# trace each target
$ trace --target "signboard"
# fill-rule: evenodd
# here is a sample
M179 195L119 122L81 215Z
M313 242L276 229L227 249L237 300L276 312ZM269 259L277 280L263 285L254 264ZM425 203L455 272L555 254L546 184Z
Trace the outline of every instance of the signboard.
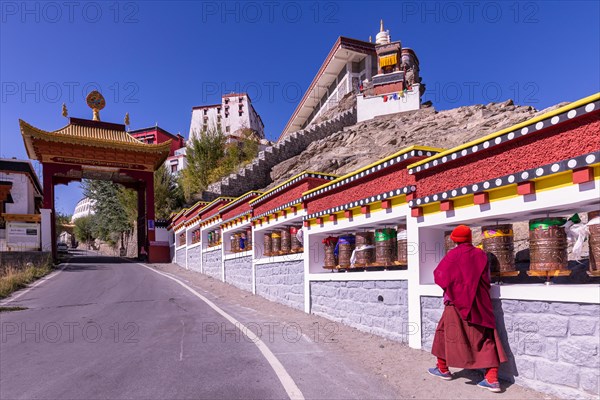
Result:
M6 222L6 240L9 247L17 249L24 248L34 248L36 249L40 247L40 223L14 222Z

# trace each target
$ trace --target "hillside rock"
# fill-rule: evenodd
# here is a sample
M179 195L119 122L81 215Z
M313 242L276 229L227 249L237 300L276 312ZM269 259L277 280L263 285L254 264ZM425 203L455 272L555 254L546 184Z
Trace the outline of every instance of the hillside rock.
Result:
M531 106L516 106L511 99L501 103L492 103L485 105L466 106L437 112L433 107L424 108L419 110L379 117L347 127L323 139L312 142L303 152L274 166L271 171L272 184L266 189L273 187L299 173L308 170L342 175L392 154L403 148L413 145L419 145L443 148L451 148L526 120L559 107L567 103L560 104L539 112Z

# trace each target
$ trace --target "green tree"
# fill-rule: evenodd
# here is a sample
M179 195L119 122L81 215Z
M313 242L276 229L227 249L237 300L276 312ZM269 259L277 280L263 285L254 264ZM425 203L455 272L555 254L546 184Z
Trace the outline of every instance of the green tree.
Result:
M225 156L225 137L219 129L210 129L199 133L197 131L188 142L186 154L187 164L186 168L182 172L181 181L186 202L191 201L192 195L204 191L211 181L211 171L219 166L219 161Z
M123 235L132 231L133 225L130 220L131 210L127 210L122 201L121 189L118 185L108 181L94 180L84 180L82 184L85 196L95 200L94 210L95 212L94 236L112 245L116 244L118 240L123 238Z
M77 218L74 222L74 230L73 230L75 237L79 242L84 243L89 246L90 243L95 239L94 235L95 227L95 220L94 222L95 215L91 214L83 217Z
M178 185L176 177L170 173L166 165L162 165L154 174L154 197L155 215L156 219L167 219L172 212L180 208L183 203L183 193L180 185Z

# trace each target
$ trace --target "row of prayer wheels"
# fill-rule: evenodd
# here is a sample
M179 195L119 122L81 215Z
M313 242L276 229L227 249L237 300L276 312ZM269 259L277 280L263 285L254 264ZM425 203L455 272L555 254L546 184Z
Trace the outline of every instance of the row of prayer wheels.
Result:
M405 225L398 225L397 229L393 228L384 228L373 231L356 232L355 234L342 235L338 237L329 237L323 240L324 248L324 268L330 269L339 268L346 269L350 268L381 267L407 265L407 238Z
M303 251L303 245L299 238L300 228L301 227L292 225L293 226L288 226L281 229L277 229L264 234L264 255L269 256L284 255L292 253L298 253Z
M568 246L567 234L564 226L568 219L558 217L550 217L529 220L529 242L530 260L529 275L536 276L552 276L569 275L567 250ZM511 224L504 224L482 227L482 249L490 254L490 269L493 276L514 276L519 275L515 265L514 248L514 239L513 228ZM590 275L600 276L600 223L600 211L588 212L588 221L595 221L588 225L589 235L588 239L590 252L589 271ZM446 253L456 245L449 237L450 232L446 232L445 239L445 245Z
M208 247L213 247L221 244L221 235L220 230L216 229L218 230L209 231L207 235L207 239L208 243L207 242Z
M234 253L247 251L252 250L252 229L249 227L244 230L237 231L231 234L230 239L230 251Z
M201 233L200 229L197 229L192 232L191 239L192 245L201 241Z

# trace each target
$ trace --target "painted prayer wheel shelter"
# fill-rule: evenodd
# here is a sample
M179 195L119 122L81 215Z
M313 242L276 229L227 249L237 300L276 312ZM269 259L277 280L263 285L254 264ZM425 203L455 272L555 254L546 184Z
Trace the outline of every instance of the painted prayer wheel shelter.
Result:
M578 212L591 235L597 234L594 216L600 209L600 93L535 118L449 150L412 146L341 177L305 172L263 193L252 192L219 207L220 218L213 214L199 215L200 223L230 239L202 263L202 272L268 299L406 344L413 348L429 350L443 308L442 291L433 281L433 271L450 246L445 233L460 224L468 224L476 234L483 228L482 244L503 264L495 272L491 292L498 328L511 361L500 368L501 377L528 387L565 398L596 398L600 393L597 385L600 362L600 287L595 267L586 272L588 259L575 260L572 243L567 248L566 227L555 225ZM231 237L246 232L251 226L252 250L231 252ZM296 233L301 225L302 251L287 253L291 232ZM539 272L534 257L543 253L543 265L560 265L559 270ZM176 241L184 223L184 212L172 217ZM547 228L560 233L543 242L537 230ZM516 228L526 225L529 235L516 241ZM194 251L193 246L183 240L179 251ZM591 246L596 252L600 238L590 236ZM339 249L324 248L333 238ZM373 251L357 258L356 249ZM570 373L557 375L556 369ZM330 262L333 268L322 268ZM568 253L567 266L562 266ZM480 239L474 234L476 246Z
M136 191L138 195L138 253L145 249L151 262L164 262L162 255L169 253L158 248L164 244L155 241L154 210L154 188L153 173L163 164L169 153L170 141L159 144L145 144L128 134L124 125L99 121L99 111L104 105L104 98L99 106L89 102L94 111L94 120L75 118L69 118L69 123L63 128L53 131L42 130L20 120L20 129L29 158L40 161L43 168L43 206L41 210L42 218L42 249L50 249L56 259L54 186L84 179L96 179L112 181Z

